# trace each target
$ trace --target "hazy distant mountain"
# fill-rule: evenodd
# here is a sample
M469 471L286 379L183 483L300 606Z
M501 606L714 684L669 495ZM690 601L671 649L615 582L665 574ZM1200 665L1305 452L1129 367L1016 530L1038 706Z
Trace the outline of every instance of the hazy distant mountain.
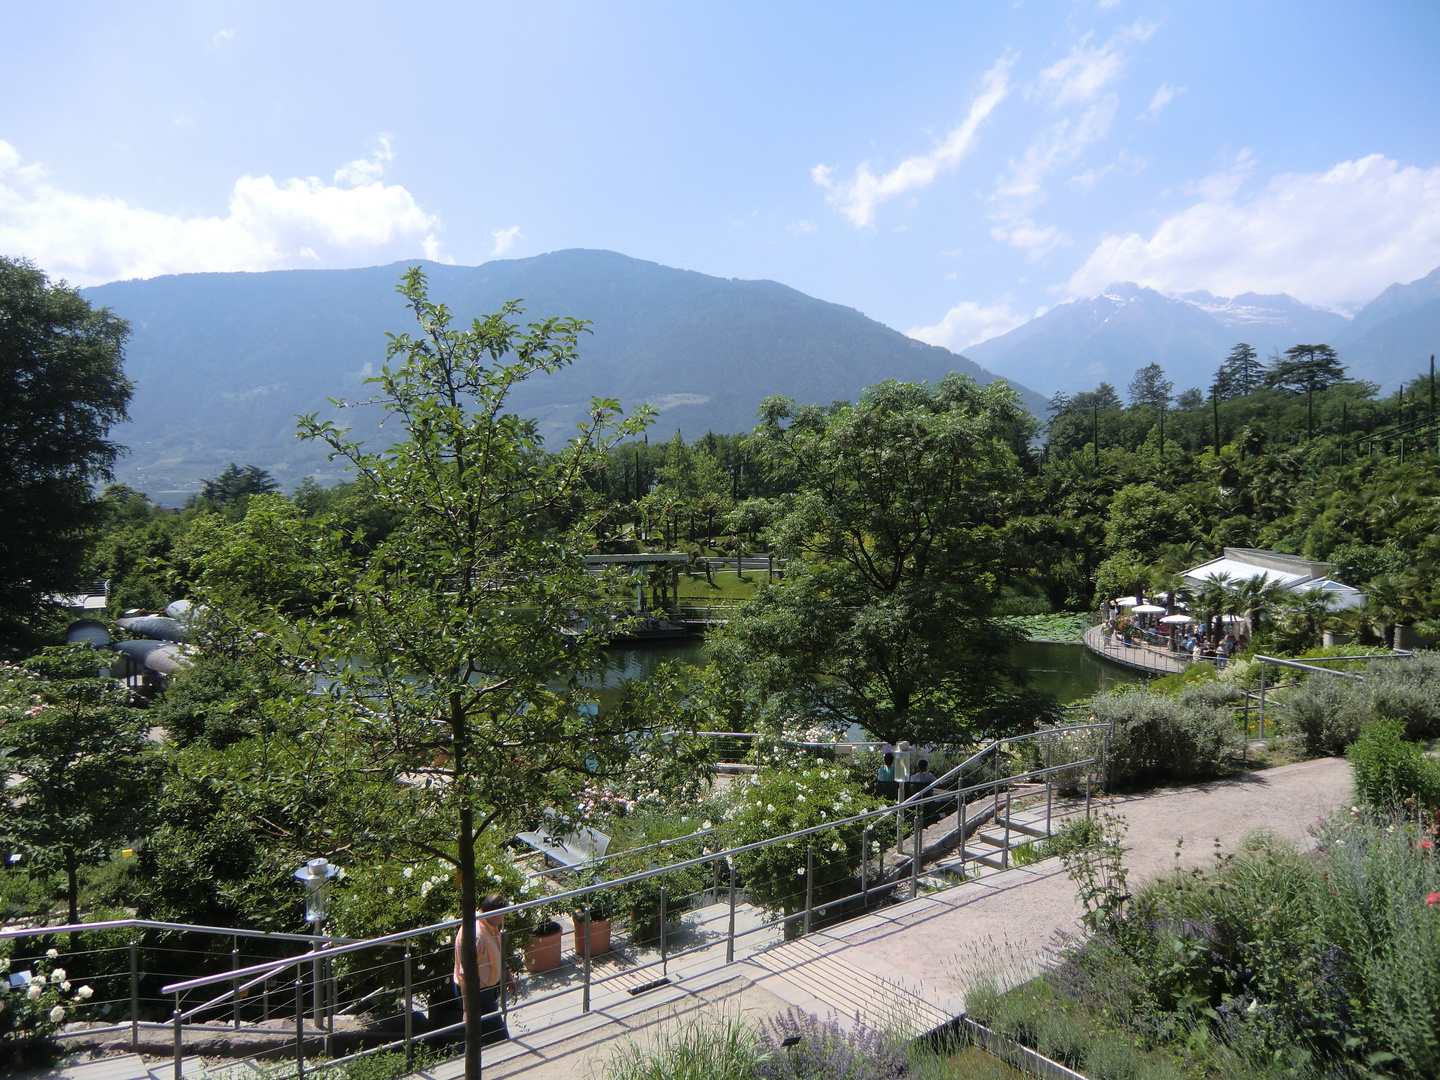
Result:
M775 282L716 278L602 251L571 250L471 267L426 264L433 299L448 304L460 320L496 310L505 300L523 299L528 318L568 315L592 320L594 333L582 339L582 361L558 375L537 377L514 399L518 410L538 418L549 439L567 438L592 396L616 397L629 408L646 401L661 410L651 438L748 430L764 397L780 393L808 403L857 398L865 386L885 379L934 380L953 370L989 382L997 377L949 350L917 342L848 308L818 300ZM116 433L132 452L120 465L119 478L150 493L191 487L198 478L215 475L229 460L267 467L288 487L306 474L332 479L340 473L314 446L294 439L296 412L330 412L327 397L364 397L362 381L384 362L385 333L414 330L414 321L393 290L404 264L366 269L184 275L115 283L84 290L88 299L132 321L126 371L137 383L130 424ZM377 437L375 409L346 411L339 418L367 437ZM1028 408L1042 413L1044 398L1019 386Z
M1426 276L1406 284L1393 284L1357 313L1353 321L1353 337L1358 339L1390 319L1410 313L1440 298L1440 267Z
M1131 283L1115 283L1099 296L1062 304L1009 333L967 349L965 354L990 370L1047 394L1092 389L1103 379L1124 390L1136 369L1158 361L1179 389L1210 386L1224 356L1236 342L1247 341L1264 356L1298 343L1327 343L1335 346L1354 377L1370 380L1388 388L1417 373L1440 348L1440 273L1439 269L1420 281L1392 286L1350 320L1332 312L1309 307L1286 295L1243 294L1229 299L1200 291L1173 298Z

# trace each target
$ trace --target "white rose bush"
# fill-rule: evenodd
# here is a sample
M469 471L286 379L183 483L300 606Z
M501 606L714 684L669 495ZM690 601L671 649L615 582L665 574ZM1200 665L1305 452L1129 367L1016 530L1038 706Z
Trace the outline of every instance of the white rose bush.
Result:
M807 769L768 769L756 774L751 782L736 789L731 820L731 844L741 846L860 814L883 805L854 786L846 769L835 764L817 764ZM814 848L814 900L817 906L844 894L860 863L863 823L853 823L817 832L810 837L766 847L737 856L737 867L749 896L770 911L792 914L804 910L807 886L807 848ZM787 936L797 936L802 926L799 919L786 923Z
M7 1067L24 1059L37 1045L43 1044L63 1023L83 1019L81 1012L95 992L88 984L73 988L64 969L54 965L59 953L52 949L46 956L31 963L29 982L23 980L11 957L0 957L0 1068Z

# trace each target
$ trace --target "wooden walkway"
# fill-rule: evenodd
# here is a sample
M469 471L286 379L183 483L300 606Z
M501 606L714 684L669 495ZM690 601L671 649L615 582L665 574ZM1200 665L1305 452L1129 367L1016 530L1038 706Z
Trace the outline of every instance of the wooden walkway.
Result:
M1116 634L1107 642L1099 626L1088 628L1084 633L1084 644L1095 654L1108 661L1136 670L1162 675L1182 672L1190 666L1192 660L1183 654L1148 645L1122 644L1122 639Z

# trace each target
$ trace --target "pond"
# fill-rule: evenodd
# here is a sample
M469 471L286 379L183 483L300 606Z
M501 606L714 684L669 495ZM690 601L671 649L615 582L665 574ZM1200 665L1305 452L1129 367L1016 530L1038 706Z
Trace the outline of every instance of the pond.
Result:
M1106 662L1078 643L1025 641L1011 652L1011 661L1031 674L1033 688L1052 694L1063 705L1124 683L1143 681L1146 675ZM693 664L705 664L705 647L702 639L614 647L607 650L608 664L599 695L603 704L611 705L623 681L649 676L666 660L678 660Z

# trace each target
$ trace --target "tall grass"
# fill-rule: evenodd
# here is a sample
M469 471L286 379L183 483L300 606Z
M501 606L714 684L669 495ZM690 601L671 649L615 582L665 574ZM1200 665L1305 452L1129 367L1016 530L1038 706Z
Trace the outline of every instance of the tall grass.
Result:
M733 1015L702 1015L689 1018L673 1027L659 1026L653 1041L647 1045L632 1038L623 1044L603 1067L603 1080L754 1080L759 1048L758 1032Z

